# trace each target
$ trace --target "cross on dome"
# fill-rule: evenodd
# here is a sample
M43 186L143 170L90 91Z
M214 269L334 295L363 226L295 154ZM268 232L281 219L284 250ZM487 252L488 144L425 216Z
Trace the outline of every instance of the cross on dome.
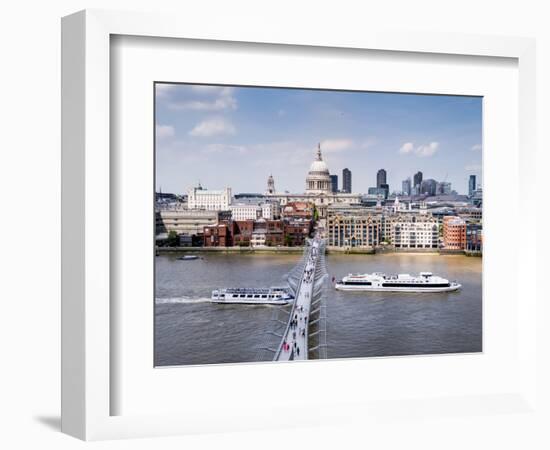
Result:
M322 156L320 143L318 144L317 155L317 161L322 161Z

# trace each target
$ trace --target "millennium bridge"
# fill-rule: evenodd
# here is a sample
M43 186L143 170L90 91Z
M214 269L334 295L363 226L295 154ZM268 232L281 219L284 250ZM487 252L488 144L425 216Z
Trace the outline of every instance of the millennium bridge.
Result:
M260 350L258 360L289 361L294 360L323 359L327 357L326 333L326 313L325 294L328 277L325 264L325 242L317 237L307 241L302 258L287 276L287 281L296 299L289 307L276 309L272 319L273 329L267 333L266 340Z

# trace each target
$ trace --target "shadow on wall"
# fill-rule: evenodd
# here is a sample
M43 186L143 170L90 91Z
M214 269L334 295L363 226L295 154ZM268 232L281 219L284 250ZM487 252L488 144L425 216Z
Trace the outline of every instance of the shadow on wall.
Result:
M38 417L34 417L34 420L48 428L49 428L54 431L61 431L61 418L58 416L36 416Z

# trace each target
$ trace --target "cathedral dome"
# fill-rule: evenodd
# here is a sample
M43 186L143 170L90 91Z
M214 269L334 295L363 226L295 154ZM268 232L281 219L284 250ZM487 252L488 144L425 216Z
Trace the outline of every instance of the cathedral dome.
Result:
M317 152L316 158L312 163L306 179L306 193L313 194L327 194L332 192L332 186L328 166L323 160L320 145L319 146Z
M310 172L314 172L326 174L329 174L329 170L327 164L322 160L317 160L313 161L310 167Z

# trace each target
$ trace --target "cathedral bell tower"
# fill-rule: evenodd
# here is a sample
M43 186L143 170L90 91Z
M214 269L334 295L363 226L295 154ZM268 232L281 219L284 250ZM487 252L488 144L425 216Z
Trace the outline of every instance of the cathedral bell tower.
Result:
M268 177L266 194L275 194L275 185L273 176L270 173L270 176Z

